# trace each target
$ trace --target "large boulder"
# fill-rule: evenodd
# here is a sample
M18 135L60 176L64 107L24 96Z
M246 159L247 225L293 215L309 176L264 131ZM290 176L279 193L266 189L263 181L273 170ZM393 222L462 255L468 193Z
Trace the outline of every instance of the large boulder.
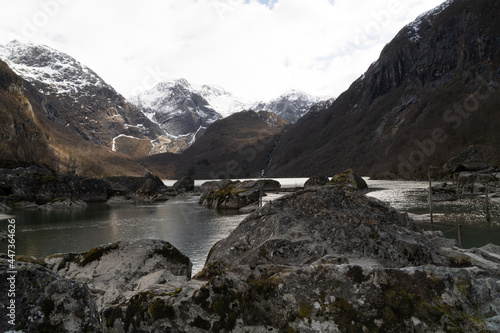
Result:
M63 254L50 256L45 259L46 266L62 276L88 285L100 309L114 302L121 302L138 292L157 284L180 284L190 279L192 265L190 260L168 242L159 240L142 240L133 242L119 242L94 248L85 253L79 253Z
M342 173L334 175L330 181L326 185L332 185L344 190L349 191L353 191L364 190L369 189L364 179L355 173L350 168Z
M28 263L16 262L12 268L7 259L0 259L0 288L2 292L0 296L0 306L2 314L0 321L0 331L5 332L91 332L102 332L98 310L95 302L92 298L88 289L84 284L63 278L55 273L39 265ZM6 315L12 313L8 308L12 299L15 299L15 319ZM15 292L15 297L11 298L8 293ZM12 318L14 325L8 323ZM16 271L15 275L9 271Z
M274 183L259 181L252 181L230 181L210 182L212 183L202 185L202 195L199 202L201 205L217 209L239 209L259 201L261 190L263 193L266 183L269 188L275 188L278 186Z
M15 169L0 169L0 174L1 192L7 196L6 200L9 205L14 206L19 203L24 202L34 202L38 204L44 204L49 203L56 199L70 199L74 201L97 202L105 202L108 198L110 190L110 184L104 180L91 178L79 175L59 175L42 166L33 165L27 168L20 167Z
M315 175L307 180L304 184L304 187L307 188L319 186L322 186L329 182L329 178L325 176L319 175Z
M184 177L174 183L173 187L175 191L179 194L193 191L195 187L194 184L194 179L190 176L184 176Z
M407 265L420 265L432 262L432 255L437 249L428 238L419 233L407 215L398 213L393 209L372 198L340 190L334 186L325 186L303 190L276 200L271 205L267 205L244 220L238 226L229 236L214 246L207 261L208 266L221 265L225 267L235 264L253 266L267 264L296 266L314 262L325 257L335 258L342 256L355 260L359 258L372 259L372 262L389 267L399 267Z
M166 201L170 199L175 195L175 191L170 191L167 187L159 177L149 173L144 176L145 180L141 188L136 191L135 196L137 200L142 201L156 202L159 201Z
M203 271L179 288L157 286L134 296L123 303L111 305L102 312L105 332L169 331L210 332L262 332L266 331L297 332L441 332L449 331L480 332L499 332L500 325L500 247L491 245L478 249L464 250L452 247L446 248L437 234L419 233L408 217L358 193L341 191L332 185L304 190L274 201L248 217L225 239L216 244L211 251Z

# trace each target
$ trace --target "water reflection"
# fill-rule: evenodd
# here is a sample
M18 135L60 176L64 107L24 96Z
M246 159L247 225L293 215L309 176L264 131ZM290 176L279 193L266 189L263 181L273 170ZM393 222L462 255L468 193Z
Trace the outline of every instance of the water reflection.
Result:
M108 207L104 205L91 205L87 210L73 211L57 211L45 212L38 210L14 211L12 215L16 216L18 230L17 234L18 254L28 255L38 257L44 257L51 254L65 252L84 252L95 246L122 240L153 239L160 239L168 241L190 258L193 263L193 272L197 272L203 267L206 256L215 242L227 236L239 223L244 217L243 215L221 214L198 205L198 197L180 197L162 204L140 205L129 205L117 207Z

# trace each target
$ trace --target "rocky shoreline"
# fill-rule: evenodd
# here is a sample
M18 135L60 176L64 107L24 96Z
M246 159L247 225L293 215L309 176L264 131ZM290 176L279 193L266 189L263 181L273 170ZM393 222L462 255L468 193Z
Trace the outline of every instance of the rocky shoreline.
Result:
M167 242L150 240L109 244L86 252L51 256L44 259L19 258L16 263L24 297L18 301L22 309L16 330L35 331L48 327L63 332L264 332L449 332L454 331L499 332L500 325L500 247L491 244L481 248L465 250L457 247L455 241L443 238L438 233L420 232L411 219L380 202L357 191L347 191L334 185L312 187L282 197L253 212L226 238L214 245L201 272L191 279L191 261ZM0 259L0 284L5 283L6 260Z
M81 209L86 207L88 203L106 203L110 205L128 204L140 202L160 202L169 200L179 194L194 190L194 180L189 177L185 177L180 180L171 188L166 187L160 178L149 173L142 177L131 177L127 176L115 177L107 177L99 179L72 174L59 174L42 165L32 164L25 167L7 168L0 169L0 211L6 211L14 208L25 209L42 209L46 210L63 209Z

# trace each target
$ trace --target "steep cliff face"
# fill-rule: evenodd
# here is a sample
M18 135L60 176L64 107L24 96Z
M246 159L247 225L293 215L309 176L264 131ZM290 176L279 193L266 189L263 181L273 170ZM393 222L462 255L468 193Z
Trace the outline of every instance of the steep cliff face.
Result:
M500 162L500 152L497 146L500 136L497 129L500 124L497 107L500 103L500 5L496 2L486 1L455 0L446 2L435 9L422 15L401 30L398 34L382 51L379 59L370 66L366 73L353 83L326 111L308 114L284 133L280 144L274 152L273 162L268 172L274 176L305 176L317 173L330 174L352 167L366 175L390 173L403 177L419 176L429 165L440 166L472 144L482 145L489 163L494 164Z
M12 71L5 63L0 60L0 122L4 125L0 127L0 144L1 158L5 159L7 158L19 160L30 160L43 159L47 153L47 143L44 136L40 134L40 130L31 104L23 92L23 80Z

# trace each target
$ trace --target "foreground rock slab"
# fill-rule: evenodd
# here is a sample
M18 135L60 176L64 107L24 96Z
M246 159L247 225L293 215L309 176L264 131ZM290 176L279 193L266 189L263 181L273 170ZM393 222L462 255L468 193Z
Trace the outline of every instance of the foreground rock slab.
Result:
M96 304L87 288L84 284L63 278L50 270L35 264L27 263L15 263L14 270L9 266L9 262L5 259L0 259L0 288L2 292L0 296L0 307L2 314L0 321L0 331L31 332L102 332L99 315ZM7 273L12 270L16 271L14 283L16 296L15 310L16 314L14 325L8 323L9 318L5 315L10 312L6 309L10 301L7 292L10 288L10 279L13 274Z
M157 284L180 284L190 279L192 265L190 260L168 242L159 240L138 240L140 241L128 242L124 241L97 247L85 253L74 253L49 256L45 260L45 265L61 276L86 284L91 291L100 310L114 302L123 302L136 293Z
M336 186L324 186L319 188L307 189L276 200L250 215L225 239L216 244L211 251L203 271L177 289L159 285L137 294L128 301L110 306L103 311L103 331L108 332L161 332L166 331L189 332L412 332L499 332L500 324L500 247L491 245L478 249L465 250L457 248L434 233L420 233L407 216L399 213L377 201L356 193L339 190Z

